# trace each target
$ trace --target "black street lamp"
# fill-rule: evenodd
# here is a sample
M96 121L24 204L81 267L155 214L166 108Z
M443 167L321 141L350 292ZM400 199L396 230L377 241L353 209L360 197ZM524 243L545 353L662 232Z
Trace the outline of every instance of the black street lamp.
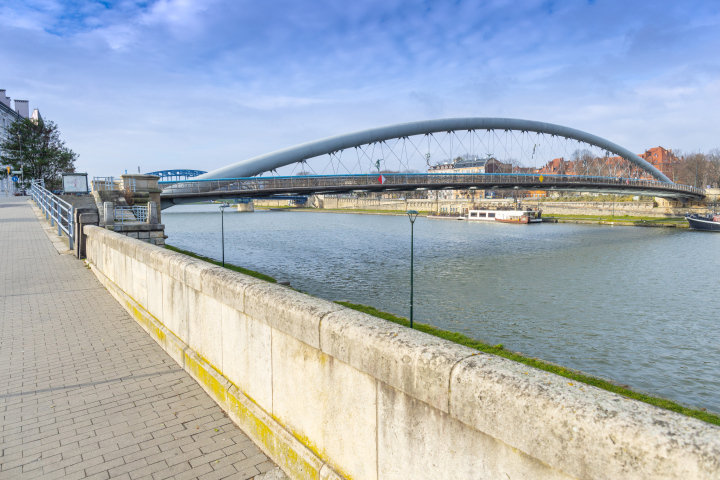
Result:
M410 220L411 224L411 254L410 285L410 328L413 328L413 295L414 263L414 222L419 213L414 210L410 210L406 212Z
M224 203L219 206L221 213L221 231L222 253L222 266L225 267L224 243L224 209L230 206L229 205L228 203Z

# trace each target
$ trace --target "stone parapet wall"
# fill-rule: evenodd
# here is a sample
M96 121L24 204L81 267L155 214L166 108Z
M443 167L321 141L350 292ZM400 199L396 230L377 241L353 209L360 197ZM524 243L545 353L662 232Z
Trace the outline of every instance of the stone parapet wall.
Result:
M158 246L164 246L165 242L164 228L164 224L150 224L139 222L131 222L123 224L115 224L112 229L113 231L125 236ZM110 229L110 227L106 227L105 228Z
M720 428L502 358L480 352L346 308L99 228L87 225L87 260L98 278L149 334L176 360L292 479L488 479L511 478L554 479L680 478L711 479L720 471Z

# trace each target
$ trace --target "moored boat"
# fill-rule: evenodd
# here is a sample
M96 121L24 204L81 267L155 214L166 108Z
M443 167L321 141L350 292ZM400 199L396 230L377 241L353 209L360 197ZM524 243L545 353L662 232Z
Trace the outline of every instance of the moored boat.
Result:
M494 221L504 223L529 224L542 222L541 211L523 210L469 210L467 217L468 220L479 221Z
M720 214L712 213L708 213L707 215L703 216L696 214L687 213L685 217L688 222L690 229L712 231L720 231Z

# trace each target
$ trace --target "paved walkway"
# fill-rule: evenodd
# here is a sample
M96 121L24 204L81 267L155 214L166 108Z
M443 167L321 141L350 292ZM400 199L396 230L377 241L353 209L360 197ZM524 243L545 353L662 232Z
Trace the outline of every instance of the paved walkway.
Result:
M244 479L277 476L277 468L225 415L203 390L141 329L100 284L82 262L54 247L34 213L27 197L4 197L0 197L0 479L48 478L179 479Z

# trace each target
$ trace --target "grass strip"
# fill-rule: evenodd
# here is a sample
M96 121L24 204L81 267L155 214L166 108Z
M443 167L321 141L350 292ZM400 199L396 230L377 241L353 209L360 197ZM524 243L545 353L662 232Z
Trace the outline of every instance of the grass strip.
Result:
M225 262L225 268L250 276L272 283L277 283L276 279L270 276ZM219 266L223 266L222 262L188 251L166 244L165 248L175 252L179 253Z
M443 330L429 325L414 322L414 329L483 352L500 356L536 368L553 373L578 382L594 386L623 396L707 422L708 423L720 426L720 415L705 411L686 407L670 400L652 396L634 391L626 387L615 384L606 380L586 375L581 373L549 362L526 356L516 352L506 350L502 344L492 345L477 340L460 333ZM409 328L409 321L405 318L396 316L369 306L349 302L339 301L337 303L351 309L404 326ZM225 262L225 268L276 284L276 279L264 274ZM169 245L164 245L167 249L220 266L222 262L188 251Z
M623 386L617 385L606 380L586 375L570 369L544 361L507 350L500 344L494 346L474 339L459 333L444 330L428 325L414 322L415 329L434 336L487 353L503 357L535 368L553 373L578 382L594 386L635 400L701 420L714 425L720 425L720 416L707 411L689 408L667 399L660 398L637 392ZM404 326L409 327L409 321L405 318L396 316L369 306L342 301L336 303L355 310Z
M678 223L686 221L684 217L656 217L630 216L626 215L622 216L582 215L560 214L547 214L543 217L562 219L589 220L612 221L642 222L647 223Z

